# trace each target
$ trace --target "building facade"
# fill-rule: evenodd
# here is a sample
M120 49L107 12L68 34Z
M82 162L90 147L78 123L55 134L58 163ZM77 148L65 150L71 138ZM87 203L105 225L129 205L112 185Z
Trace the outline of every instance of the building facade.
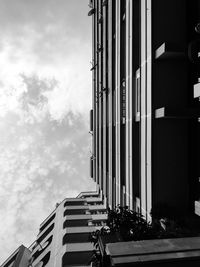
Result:
M0 266L3 267L46 267L85 266L92 266L92 261L94 261L94 249L93 244L90 239L90 234L103 226L107 218L106 207L102 199L102 196L97 192L83 192L76 198L66 198L61 203L56 205L56 209L44 220L40 226L39 233L35 242L28 248L21 246Z
M147 219L151 220L151 211L159 206L168 206L183 214L195 214L200 215L199 208L200 190L199 186L200 168L200 141L199 137L200 129L200 106L199 102L200 92L199 52L200 48L200 0L93 0L89 2L90 10L88 15L92 17L93 47L92 58L93 104L90 116L91 120L90 129L92 133L91 175L100 187L109 207L113 208L117 205L127 205L132 209L142 212Z
M147 220L151 220L151 211L159 207L169 207L178 213L193 216L200 215L200 102L200 0L89 0L89 14L92 20L92 97L93 101L90 113L90 132L92 136L92 154L90 160L90 166L91 176L98 186L97 192L88 192L82 193L76 198L64 199L41 225L36 241L28 249L21 245L1 267L37 267L92 266L94 248L89 239L90 233L102 227L107 218L106 207L114 208L118 205L129 206L131 210L139 211L145 216ZM194 266L199 266L199 237L184 240L176 240L165 242L154 241L156 249L162 244L163 257L173 258L171 253L176 247L176 257L182 256L189 257L194 253L197 260ZM135 244L130 242L125 244L112 244L108 246L116 266L123 266L125 259L142 254L143 249L138 250L132 255ZM149 262L155 255L154 247L144 242L143 247L145 251L149 250ZM188 251L189 241L192 247ZM183 256L187 249L189 254ZM161 254L157 254L159 262Z

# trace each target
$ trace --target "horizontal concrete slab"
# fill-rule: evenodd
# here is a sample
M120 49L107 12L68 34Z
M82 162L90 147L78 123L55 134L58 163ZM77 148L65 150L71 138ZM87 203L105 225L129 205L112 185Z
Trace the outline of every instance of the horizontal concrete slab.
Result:
M92 243L90 242L86 242L88 243L75 243L69 244L69 243L65 245L66 252L73 252L86 251L90 251L94 250L94 247Z
M67 220L79 220L86 219L91 220L92 219L92 215L88 214L84 214L80 215L66 215L65 218Z
M106 214L95 214L93 215L92 216L92 220L99 220L97 221L102 220L107 220L108 215Z
M123 242L113 243L107 244L106 248L106 252L111 258L114 265L124 266L125 264L132 263L141 263L167 261L176 261L188 259L195 260L199 260L200 265L200 237L192 237L190 238L181 238L167 239L149 240L139 241Z
M81 210L82 209L87 210L88 208L88 206L86 205L81 205L77 206L66 206L65 209L68 210Z
M84 233L96 231L97 229L101 229L103 227L101 226L84 226L80 227L67 227L66 229L66 233Z

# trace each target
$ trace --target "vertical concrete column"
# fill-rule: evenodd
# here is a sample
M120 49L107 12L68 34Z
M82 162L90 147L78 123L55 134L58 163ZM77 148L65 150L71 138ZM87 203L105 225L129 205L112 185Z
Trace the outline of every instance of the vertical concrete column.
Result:
M113 189L112 191L113 185L113 181L112 162L113 158L112 160L113 155L112 150L112 141L113 135L112 137L113 131L112 127L113 127L112 123L113 117L112 110L113 106L112 91L113 90L112 77L113 70L112 59L113 40L112 23L113 23L112 16L113 5L112 4L112 0L109 0L108 3L108 91L109 89L108 95L109 109L108 107L109 125L108 129L109 128L108 132L109 138L109 151L108 166L108 170L109 178L108 176L109 182L109 194L108 199L109 207L112 208L113 196Z
M151 0L141 0L141 209L142 213L146 216L146 218L150 219L149 212L150 214L152 200L151 191L152 184L151 181L151 137L152 133L151 132L151 94L152 90L151 86L151 78L152 74L151 61L152 54L151 49Z
M133 84L132 79L133 81L132 59L133 61L132 54L132 25L133 21L132 6L132 1L128 0L126 3L126 57L126 205L128 205L132 210L133 206L133 198L132 193L133 195L132 181L133 177L132 176L132 104L133 106L132 99L132 88Z
M102 38L102 26L100 22L99 24L99 19L100 19L102 15L101 8L101 0L98 0L97 15L97 19L98 37L97 50L99 66L99 79L98 86L99 90L98 95L98 99L99 117L99 130L99 154L99 184L101 189L103 189L102 186L103 182L102 177L102 170L103 164L102 160L103 146L102 139L103 141L102 134L102 126L103 128L102 121L102 116L103 112L102 107L102 98L103 100L102 93L102 67L103 69L102 62L102 51L103 47Z
M104 6L102 9L103 21L103 26L102 24L103 30L103 78L102 82L103 86L103 94L102 98L103 102L103 176L103 190L105 197L107 194L107 172L106 174L107 166L107 142L106 143L107 137L107 111L107 86L108 88L107 81L107 35L107 11L106 13L107 6Z
M94 23L95 37L94 50L94 54L95 60L97 64L95 70L95 82L94 80L95 86L95 104L94 102L95 108L95 123L96 121L95 128L95 137L94 135L95 140L96 152L95 156L96 174L96 180L99 185L99 97L99 63L100 65L99 60L97 52L98 40L98 26L97 22L98 10L98 0L95 0L94 5L96 11L94 15Z
M93 168L93 177L94 181L97 181L96 172L97 168L96 170L96 71L97 67L96 48L96 34L95 21L96 15L95 13L92 17L92 63L94 68L92 71L92 100L93 118L93 126L92 145L92 154L93 160L92 164ZM92 8L95 8L95 4L96 3L92 2L93 4Z
M147 66L147 84L146 88L147 100L147 137L146 135L147 141L147 162L146 166L147 170L147 211L148 219L150 220L151 218L149 214L150 214L152 206L152 153L152 0L147 0L146 17L147 15L147 58L146 62Z
M121 114L121 106L120 85L120 42L121 16L121 0L116 0L116 51L116 112L116 140L116 205L121 204L121 173L120 154L120 140Z

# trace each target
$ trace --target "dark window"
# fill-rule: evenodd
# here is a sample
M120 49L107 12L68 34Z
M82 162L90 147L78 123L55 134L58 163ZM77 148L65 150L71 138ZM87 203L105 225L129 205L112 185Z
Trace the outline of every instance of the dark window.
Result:
M63 228L69 227L84 226L88 226L88 220L66 220L63 225Z
M90 131L93 131L93 110L90 110Z
M65 267L73 265L77 265L86 266L90 264L93 256L93 252L91 251L87 252L66 252L63 257L62 260L62 267Z
M90 233L71 233L73 234L66 233L63 238L63 245L70 243L83 243L90 242Z
M122 123L125 124L126 120L126 83L125 79L123 79L121 85L121 109Z
M68 206L80 206L85 204L85 201L66 201L64 205L65 207Z
M101 205L102 203L102 201L98 201L100 202L88 202L88 205Z
M86 214L86 210L84 209L79 210L81 209L75 209L71 210L67 209L66 211L65 209L64 216L69 215L77 215Z
M55 217L56 214L55 213L40 227L40 232L42 232L46 227L47 226L51 223L49 222L52 222Z
M90 157L90 177L93 178L93 157Z
M54 223L37 239L38 244L39 243L41 243L44 238L52 231L54 227Z
M43 244L38 244L39 246L38 245L38 250L33 254L32 258L32 262L36 259L42 254L44 250L46 250L47 247L51 244L53 237L54 236L50 236Z
M104 226L105 225L105 221L100 220L102 221L98 221L94 220L96 221L92 221L90 225L93 226Z
M41 261L43 263L42 267L45 267L49 261L50 257L50 251L41 259L40 263Z
M105 210L91 210L90 213L91 215L102 214L107 214L107 211Z
M140 70L139 68L136 72L135 85L135 121L140 121L140 112L141 100L140 85Z

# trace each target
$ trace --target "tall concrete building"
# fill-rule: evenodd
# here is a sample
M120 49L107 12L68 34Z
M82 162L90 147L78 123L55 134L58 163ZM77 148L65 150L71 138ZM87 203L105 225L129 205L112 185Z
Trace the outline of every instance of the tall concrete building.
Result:
M90 160L90 166L91 176L97 184L97 192L82 193L76 198L63 200L41 225L36 241L28 248L21 246L1 267L37 267L92 266L93 246L89 239L89 234L103 225L107 217L106 207L114 208L119 204L123 206L127 205L131 209L142 213L148 220L152 220L151 211L159 207L167 207L183 215L196 217L200 216L200 106L200 0L89 0L89 14L92 20L92 104L92 109L90 113L90 131L92 138L92 154ZM187 239L178 239L163 241L155 240L150 242L138 241L137 246L130 242L114 244L107 247L112 257L112 261L109 266L132 266L133 262L141 266L142 262L148 266L154 266L153 258L159 266L188 266L193 260L194 266L199 266L200 258L200 240L198 236ZM177 265L179 259L181 264Z
M29 248L25 248L22 244L0 267L54 267L77 266L91 266L91 263L94 259L94 247L90 240L90 233L102 227L107 218L106 207L99 192L83 192L76 198L66 198L61 203L57 204L55 210L41 223L38 236L36 240Z
M151 220L151 210L159 206L167 206L183 214L195 214L200 215L200 185L199 181L200 173L200 106L199 102L200 92L200 72L199 65L200 43L200 0L93 0L89 1L90 9L89 14L92 18L93 46L92 58L93 96L93 104L91 112L92 152L91 161L91 175L100 187L109 207L114 207L119 204L128 206L132 209L142 212L147 219Z

